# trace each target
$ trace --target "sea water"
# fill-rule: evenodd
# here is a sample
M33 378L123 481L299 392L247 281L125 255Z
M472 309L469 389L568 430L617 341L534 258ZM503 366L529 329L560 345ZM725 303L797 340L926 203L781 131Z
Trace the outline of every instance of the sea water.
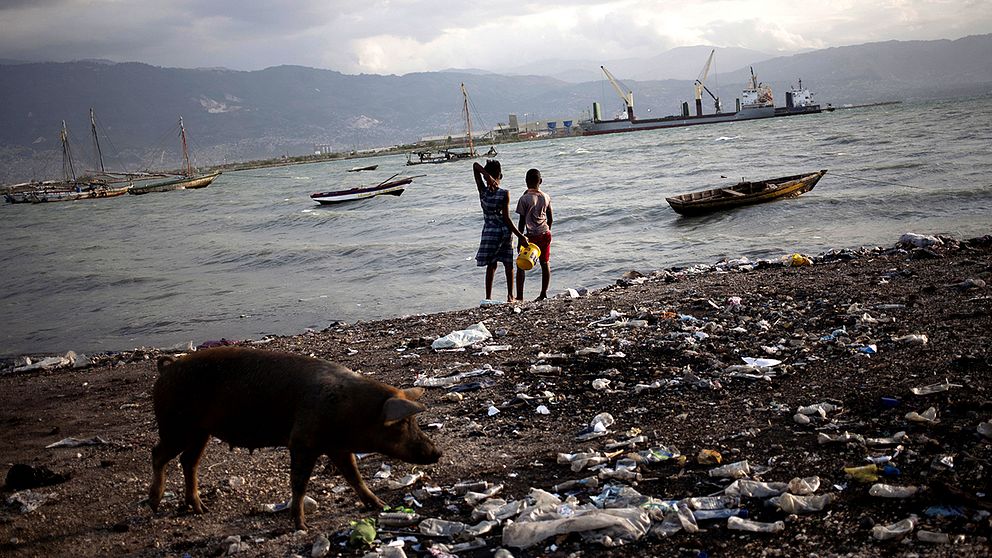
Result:
M484 273L474 260L483 221L470 161L407 167L402 155L226 173L205 189L50 204L0 206L0 355L74 350L88 353L219 339L241 339L322 329L337 319L349 322L474 307L484 296ZM643 272L730 257L776 258L795 252L814 254L828 249L893 244L904 231L965 237L989 233L992 208L992 97L870 107L810 115L611 135L525 142L498 146L513 210L529 168L540 168L554 207L551 295L573 287L601 288L632 268ZM680 217L666 204L667 195L828 168L816 188L800 197L692 218ZM400 197L386 196L334 206L319 206L308 198L310 193L377 183L395 174L421 174ZM539 294L539 272L528 273L526 299ZM347 168L378 163L376 172L348 173ZM501 271L493 287L496 298L505 293Z

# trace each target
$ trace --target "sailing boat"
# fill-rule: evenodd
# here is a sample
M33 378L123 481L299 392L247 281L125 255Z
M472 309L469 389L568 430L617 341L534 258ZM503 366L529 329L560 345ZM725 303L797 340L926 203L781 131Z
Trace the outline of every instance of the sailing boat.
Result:
M463 97L463 112L465 117L466 129L467 151L458 151L448 148L444 148L438 151L425 150L408 153L407 165L431 164L442 163L464 159L476 158L481 156L476 150L473 140L468 95L464 83L461 83L461 90ZM491 145L485 157L493 157L497 155L495 147Z
M8 203L43 203L98 198L114 197L125 194L131 186L130 182L122 186L113 186L106 177L110 174L105 171L95 125L95 117L92 109L90 109L94 145L100 162L102 177L77 177L69 140L69 135L65 121L63 119L61 132L63 180L35 181L14 185L8 188L3 196Z
M137 195L155 192L162 192L175 190L203 188L208 186L223 173L219 172L208 174L197 174L190 162L186 135L183 120L180 115L179 121L180 135L184 161L182 169L176 178L165 181L132 186L128 193Z

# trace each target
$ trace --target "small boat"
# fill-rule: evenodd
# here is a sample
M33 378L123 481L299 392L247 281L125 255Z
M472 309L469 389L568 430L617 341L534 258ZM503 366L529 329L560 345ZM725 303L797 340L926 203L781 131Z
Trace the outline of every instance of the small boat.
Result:
M361 186L345 190L331 191L311 194L311 199L323 205L359 200L382 195L400 196L413 179L424 175L401 177L397 179L395 175L385 181L375 185L367 186Z
M375 165L371 165L360 167L355 167L348 170L347 172L352 172L369 171L376 170L378 166L377 164Z
M465 117L466 130L465 135L465 142L468 151L459 151L447 147L437 150L424 150L407 153L407 166L426 164L436 164L481 157L494 157L498 155L494 145L491 145L489 149L484 155L477 151L472 134L472 129L469 98L464 83L461 83L461 90L463 97L463 106L462 110Z
M731 187L705 190L688 193L666 198L671 207L678 213L684 215L697 215L740 206L762 203L782 198L796 197L812 189L828 170L821 170L816 172L782 177L753 182L743 181Z
M195 189L207 187L222 173L218 172L204 175L196 173L190 162L186 135L182 116L179 120L180 133L184 162L182 169L178 176L169 180L144 184L138 184L131 187L128 192L135 195L176 190Z

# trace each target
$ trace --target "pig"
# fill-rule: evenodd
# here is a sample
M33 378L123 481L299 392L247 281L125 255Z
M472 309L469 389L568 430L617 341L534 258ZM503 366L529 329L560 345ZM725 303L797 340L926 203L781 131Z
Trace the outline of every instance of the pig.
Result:
M292 497L291 515L297 529L306 530L302 503L312 471L321 455L326 455L367 507L381 508L385 503L366 486L357 468L354 453L376 452L408 462L425 465L435 463L442 457L438 448L419 428L415 417L427 408L416 400L423 395L423 388L399 389L360 375L336 363L288 353L235 347L205 349L179 358L164 356L157 360L159 375L153 388L153 406L159 429L159 442L152 450L152 478L147 502L156 513L164 492L166 464L179 455L185 482L185 504L198 514L206 511L198 492L197 467L210 436L214 436L236 448L289 447Z

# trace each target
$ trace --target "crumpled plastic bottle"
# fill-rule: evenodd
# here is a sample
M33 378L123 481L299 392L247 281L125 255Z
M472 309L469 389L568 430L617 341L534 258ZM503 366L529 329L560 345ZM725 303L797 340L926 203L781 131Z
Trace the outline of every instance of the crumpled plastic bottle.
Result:
M918 492L919 488L915 486L900 486L877 483L870 488L869 493L872 496L878 497L899 499L912 497Z
M778 521L770 523L759 522L735 516L728 518L727 527L731 530L735 530L762 533L777 533L781 532L785 529L785 525L783 521Z
M877 525L872 528L872 537L878 540L884 540L901 539L912 533L915 527L917 519L915 515L890 525Z

